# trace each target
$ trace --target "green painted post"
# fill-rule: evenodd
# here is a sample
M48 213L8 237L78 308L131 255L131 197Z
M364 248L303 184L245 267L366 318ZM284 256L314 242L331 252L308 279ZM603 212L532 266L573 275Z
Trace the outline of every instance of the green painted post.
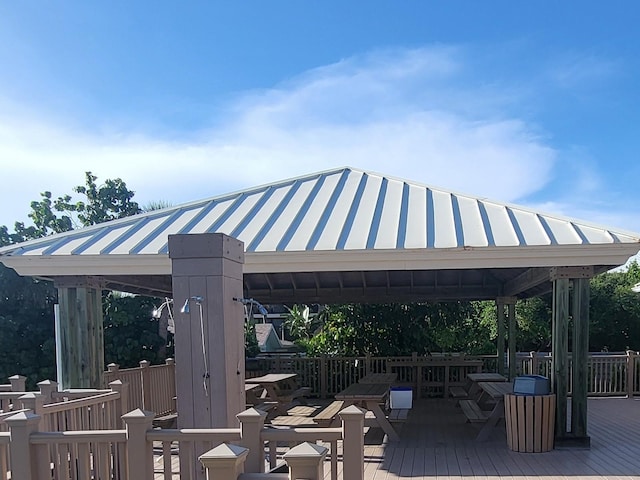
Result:
M516 353L517 349L516 344L516 325L515 306L515 302L513 302L508 304L508 320L509 324L508 347L508 355L509 375L509 379L512 380L516 377Z
M587 371L589 336L589 309L590 287L589 278L573 279L573 320L574 324L572 358L572 394L571 427L572 436L579 438L587 438Z
M497 372L502 375L506 374L505 373L505 364L504 360L505 348L505 327L504 304L501 299L496 299L497 317Z
M552 383L554 392L556 395L556 407L557 405L555 434L557 438L563 438L567 436L567 421L568 355L568 328L569 306L569 278L557 278L553 280L553 291L554 295L553 308L553 333L552 352L553 372Z

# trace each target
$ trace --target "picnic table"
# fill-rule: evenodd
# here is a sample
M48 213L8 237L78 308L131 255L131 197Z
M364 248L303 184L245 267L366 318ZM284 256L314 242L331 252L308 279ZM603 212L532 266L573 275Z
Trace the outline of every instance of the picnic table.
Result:
M480 403L486 398L490 398L495 403L492 409L489 413L484 424L476 438L479 441L486 440L496 425L500 418L504 418L504 398L505 394L513 392L513 382L479 382L478 385L482 391L479 398L478 403Z
M290 374L269 374L258 377L250 378L245 380L245 390L253 391L252 385L258 386L264 389L260 397L262 402L274 404L276 409L277 413L286 413L287 407L295 401L306 403L305 398L310 392L310 387L299 387L297 381L297 374L292 373Z
M423 379L423 368L443 368L443 395L446 399L449 394L450 372L451 367L458 368L462 368L466 371L470 371L481 372L483 363L482 360L475 360L465 359L464 356L432 356L430 357L419 357L408 360L391 361L387 362L387 369L391 372L393 368L407 367L411 367L415 369L414 384L418 398L421 394Z
M353 404L361 407L373 412L377 423L387 435L390 440L395 441L399 440L399 436L380 407L386 403L389 393L389 384L381 383L354 383L335 395L336 400L344 402L342 406L346 407Z
M363 384L393 384L397 378L397 374L393 373L373 373L364 376L357 382Z
M508 381L508 378L498 373L492 373L487 372L483 373L473 373L467 374L467 388L468 396L471 398L478 396L481 390L479 383L484 382L498 382L500 383Z

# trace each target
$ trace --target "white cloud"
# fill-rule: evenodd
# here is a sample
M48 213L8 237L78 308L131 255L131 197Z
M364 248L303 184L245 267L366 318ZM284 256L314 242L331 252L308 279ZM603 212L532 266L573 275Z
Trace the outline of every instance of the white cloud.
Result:
M72 186L83 183L84 171L90 170L102 179L119 177L126 181L140 203L164 199L176 204L232 191L237 189L344 165L358 167L498 200L513 201L541 189L551 178L556 152L547 145L535 127L511 114L496 115L497 105L504 101L500 89L474 85L466 69L462 51L452 48L427 48L411 50L389 50L351 58L307 72L270 90L251 92L234 101L224 113L226 120L218 129L206 128L184 140L168 140L140 132L99 131L61 123L59 119L43 118L15 106L0 113L0 166L3 172L0 225L26 218L29 201L38 198L38 192L48 189L56 195L70 192Z

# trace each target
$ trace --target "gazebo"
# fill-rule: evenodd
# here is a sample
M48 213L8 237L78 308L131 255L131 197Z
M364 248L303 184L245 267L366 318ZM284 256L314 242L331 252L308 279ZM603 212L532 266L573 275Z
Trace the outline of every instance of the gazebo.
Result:
M103 369L101 290L109 289L174 299L177 306L184 305L182 316L176 319L176 356L179 417L182 427L232 425L243 401L244 364L242 330L242 303L253 299L262 303L329 303L491 299L496 301L498 325L497 353L508 353L509 375L515 375L515 300L553 291L553 388L558 397L557 440L587 445L586 360L588 345L589 278L624 263L640 249L640 234L595 225L352 168L339 168L93 226L0 249L0 261L20 274L53 280L59 292L58 360L64 388L99 386ZM568 317L573 319L572 376L568 370ZM567 428L567 379L572 378L571 427Z

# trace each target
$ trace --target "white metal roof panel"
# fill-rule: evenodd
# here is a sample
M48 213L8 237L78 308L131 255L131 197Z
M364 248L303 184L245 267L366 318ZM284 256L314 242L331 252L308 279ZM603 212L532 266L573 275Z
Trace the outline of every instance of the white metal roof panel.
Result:
M409 185L409 192L406 216L406 235L404 240L404 244L399 246L399 248L426 248L427 244L427 222L426 189L413 185Z
M428 245L436 248L453 248L459 246L457 239L454 213L450 193L436 190L432 190L433 214L433 220L430 225L433 229L432 235L434 235L433 245Z
M488 246L488 242L480 210L478 206L478 200L463 196L457 196L460 220L462 227L464 246L483 247Z
M385 193L379 200L382 206L379 214L379 218L376 218L373 227L377 226L377 230L374 237L375 239L373 243L375 249L392 249L397 247L398 228L405 228L400 222L403 191L403 183L393 180L387 182Z
M520 242L517 235L508 213L506 206L484 201L481 205L483 205L486 212L490 230L491 238L489 238L489 244L501 247L514 246L518 246Z
M355 215L352 223L349 228L347 240L344 245L344 249L348 250L361 249L366 249L367 241L369 234L382 181L382 177L375 175L367 175L366 182L361 198L356 207Z
M535 212L525 208L454 193L413 182L349 168L342 168L245 190L184 205L151 212L16 245L0 248L0 256L27 257L85 256L102 257L143 254L147 255L166 254L168 234L219 232L242 239L248 253L358 251L384 251L424 249L431 251L442 249L567 246L640 243L640 235L598 226L576 220Z

